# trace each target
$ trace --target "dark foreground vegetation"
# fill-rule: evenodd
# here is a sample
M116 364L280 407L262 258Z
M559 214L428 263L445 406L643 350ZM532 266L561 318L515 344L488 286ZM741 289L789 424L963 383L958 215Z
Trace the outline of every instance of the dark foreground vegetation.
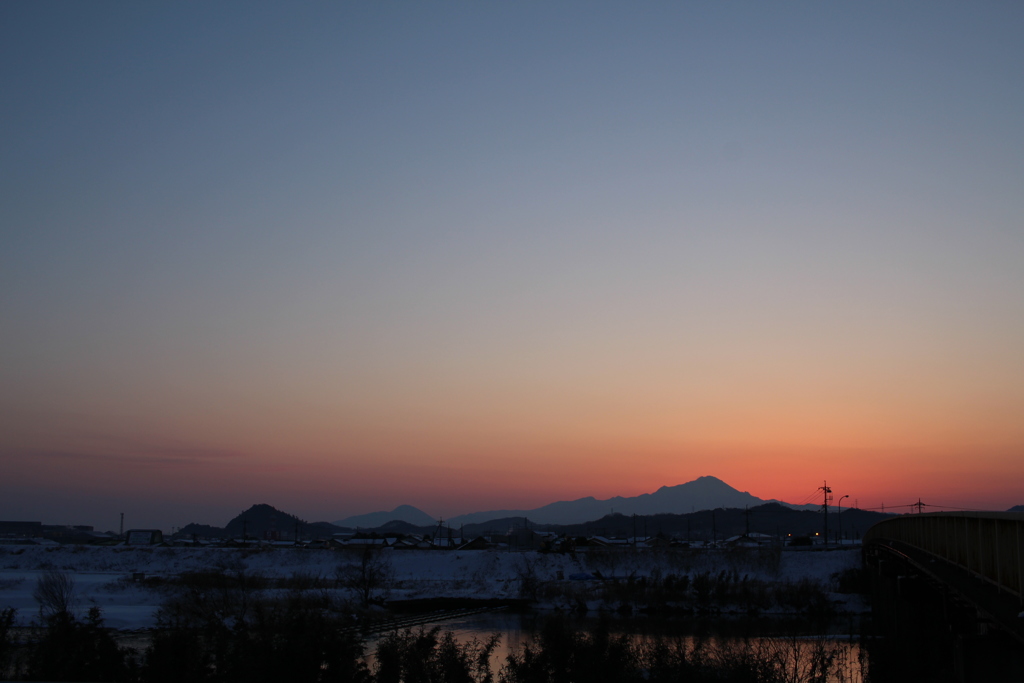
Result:
M176 585L164 587L169 594L158 616L158 627L143 646L131 648L120 645L95 606L82 619L75 615L74 582L58 571L42 576L34 593L41 610L33 628L16 629L13 609L0 612L0 679L16 680L137 682L192 681L206 682L319 681L374 683L523 683L706 681L745 683L849 681L852 673L863 670L859 662L847 662L850 650L828 639L768 638L717 640L711 637L671 638L659 635L612 632L607 617L585 632L565 616L550 617L530 643L498 654L501 635L461 642L438 628L389 632L367 647L363 632L373 624L365 605L337 599L338 593L311 582L293 581L287 586L269 586L263 578L243 573L185 575ZM707 578L707 593L740 590L733 581ZM365 573L336 578L358 594ZM651 587L632 586L642 593ZM671 581L668 590L681 590Z
M13 680L88 681L322 682L401 683L519 683L718 681L736 683L849 681L848 651L827 640L766 639L721 645L710 639L639 638L611 634L604 620L589 633L581 633L564 618L549 619L534 643L510 652L502 662L494 662L500 633L484 641L458 642L451 632L442 633L439 628L391 633L378 641L369 659L359 634L347 628L346 619L300 601L284 600L274 604L254 605L251 616L243 621L200 624L169 624L155 633L150 646L140 654L117 645L94 608L83 622L66 613L49 615L30 643L14 648L6 632L0 658L6 677ZM10 624L9 610L2 623Z

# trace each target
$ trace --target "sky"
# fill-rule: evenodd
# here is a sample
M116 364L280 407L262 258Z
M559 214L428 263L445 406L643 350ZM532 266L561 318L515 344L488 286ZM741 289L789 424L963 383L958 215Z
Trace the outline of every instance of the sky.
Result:
M474 3L66 2L7 0L0 13L0 519L93 525L165 528L197 522L221 525L254 503L268 503L314 522L410 504L440 516L584 497L634 496L710 474L761 498L803 502L823 481L864 508L924 503L996 511L1024 502L1024 5L1015 2L695 3L558 2Z

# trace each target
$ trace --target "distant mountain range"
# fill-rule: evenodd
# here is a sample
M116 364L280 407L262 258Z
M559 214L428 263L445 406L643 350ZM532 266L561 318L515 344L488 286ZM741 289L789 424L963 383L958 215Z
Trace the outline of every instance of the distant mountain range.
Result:
M752 532L776 536L792 535L797 536L824 533L825 521L819 506L812 510L799 510L777 503L767 503L756 507L707 510L677 514L666 513L633 517L616 513L583 524L545 527L539 528L565 533L573 537L605 536L622 538L636 535L647 536L661 533L685 540L715 540ZM861 538L862 534L874 524L895 515L844 507L840 516L837 509L831 509L827 519L830 538L835 538L836 532L842 532L844 538ZM467 525L467 537L487 531ZM491 523L485 526L501 529L501 525Z
M823 532L825 521L819 511L798 510L776 503L768 503L744 509L734 508L635 516L616 513L580 524L562 525L528 523L532 530L562 532L574 537L595 535L617 537L665 534L688 540L708 540L726 538L749 531L770 534L812 535ZM253 506L230 521L224 528L192 523L179 531L178 536L210 538L249 538L292 541L296 531L302 539L328 538L336 532L351 531L325 522L310 523L265 504ZM834 513L829 516L831 534L842 529L848 538L859 538L863 532L875 523L894 515L855 509L843 509L841 517ZM510 530L524 525L522 517L489 519L486 523L459 525L456 532L467 538L474 538L480 535L505 534ZM384 535L407 534L429 534L436 531L436 524L417 526L403 521L393 520L366 532Z
M815 532L820 516L807 512L821 509L818 505L799 506L761 499L735 489L715 477L703 476L694 481L634 497L618 497L602 500L589 497L573 501L561 501L531 510L508 510L472 513L444 520L450 527L464 527L466 534L501 533L528 520L531 526L553 528L576 535L603 534L626 534L646 527L649 531L705 533L716 524L709 510L718 510L717 527L721 535L736 533L749 523L752 530L770 533L781 529L799 533ZM437 520L414 506L402 505L389 512L384 511L349 517L335 523L306 521L266 504L257 504L233 518L224 528L192 523L179 530L180 535L213 538L241 537L293 539L297 531L302 538L328 537L337 532L360 529L382 533L430 533L436 528ZM845 508L836 523L859 534L878 521L893 515ZM1024 504L1011 507L1009 512L1024 512ZM745 515L743 508L749 508L750 516Z
M468 513L445 520L452 526L478 524L497 519L524 517L537 524L580 524L599 519L613 513L628 515L679 514L711 509L754 507L768 503L776 503L797 509L816 509L818 505L794 506L775 500L765 500L735 489L716 477L703 476L693 481L675 486L665 486L650 494L644 494L634 497L615 497L601 500L591 497L553 503L537 508L525 510L497 510ZM375 528L391 521L400 521L419 526L436 525L436 518L412 506L403 505L390 512L378 512L346 518L335 522L337 526Z
M679 485L662 487L653 493L630 497L619 496L602 500L589 497L571 501L560 501L530 510L503 510L472 513L458 516L448 520L453 525L477 523L500 517L526 517L532 522L544 524L578 524L598 519L612 513L627 515L647 515L667 513L680 514L708 509L753 507L767 503L781 501L760 499L746 492L740 492L714 476L703 476L693 481Z
M353 516L333 522L336 525L342 527L372 529L380 527L392 521L401 521L418 527L434 525L437 520L419 509L409 505L401 505L389 512L376 512Z

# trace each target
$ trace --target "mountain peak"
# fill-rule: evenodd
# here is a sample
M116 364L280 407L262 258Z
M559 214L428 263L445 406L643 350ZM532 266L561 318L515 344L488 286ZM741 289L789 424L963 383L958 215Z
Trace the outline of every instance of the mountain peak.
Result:
M245 525L255 525L260 526L264 525L293 524L297 522L303 522L298 517L282 511L268 504L263 503L253 505L228 522L225 528L230 529L241 528Z
M646 493L633 497L616 497L600 500L590 497L567 501L561 501L531 510L499 510L461 515L450 520L451 524L468 523L479 523L503 517L527 517L534 522L544 524L575 524L599 519L610 513L645 515L667 513L679 514L700 510L734 507L738 508L758 506L767 502L748 493L739 491L717 477L706 475L692 481L672 486L663 486L653 493Z
M259 514L274 513L287 514L266 503L259 504L254 504L240 515L253 514Z
M697 478L691 481L670 486L668 485L660 487L655 493L650 495L657 495L672 491L685 490L730 491L738 491L736 489L717 477L705 475Z
M377 528L393 521L400 521L420 527L434 525L437 520L421 510L411 505L399 505L391 511L383 511L351 516L334 523L339 526L354 528Z

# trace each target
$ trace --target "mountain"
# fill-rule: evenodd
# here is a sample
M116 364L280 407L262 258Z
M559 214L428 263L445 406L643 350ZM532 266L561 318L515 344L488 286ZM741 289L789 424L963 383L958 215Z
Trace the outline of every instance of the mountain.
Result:
M721 539L743 534L748 531L773 535L811 535L824 532L825 519L820 510L799 510L777 503L767 503L759 506L742 509L732 508L709 510L680 514L661 514L633 517L616 513L582 524L561 526L556 529L574 537L599 535L625 537L663 534L685 540L706 540ZM844 538L861 538L864 532L874 524L895 515L852 508L844 508L840 516L835 509L830 510L828 521L829 536L834 539L836 533L842 531Z
M294 539L296 531L304 538L327 537L343 529L326 522L307 522L294 515L279 510L267 504L256 504L229 521L225 528L228 537L240 537L244 534L250 538L279 537L283 539Z
M350 517L334 522L335 525L353 528L375 529L393 521L402 521L418 527L435 525L437 520L415 507L408 505L401 505L389 512L374 512Z
M326 522L307 522L296 516L277 509L267 504L256 504L229 521L225 528L216 527L203 524L191 523L180 529L175 535L185 537L196 536L206 538L240 538L244 535L251 539L275 538L288 540L295 539L296 530L301 538L329 537L333 534L344 530Z
M1012 507L1007 511L1012 512L1024 512L1024 505L1017 505Z
M753 507L777 501L767 501L737 490L713 476L703 476L693 481L679 485L662 487L655 492L634 497L617 497L601 500L589 497L571 501L560 501L530 510L500 510L471 513L451 518L448 522L454 527L465 524L479 524L496 518L525 517L535 524L578 524L599 519L611 513L626 515L648 515L670 513L679 514L708 509Z

